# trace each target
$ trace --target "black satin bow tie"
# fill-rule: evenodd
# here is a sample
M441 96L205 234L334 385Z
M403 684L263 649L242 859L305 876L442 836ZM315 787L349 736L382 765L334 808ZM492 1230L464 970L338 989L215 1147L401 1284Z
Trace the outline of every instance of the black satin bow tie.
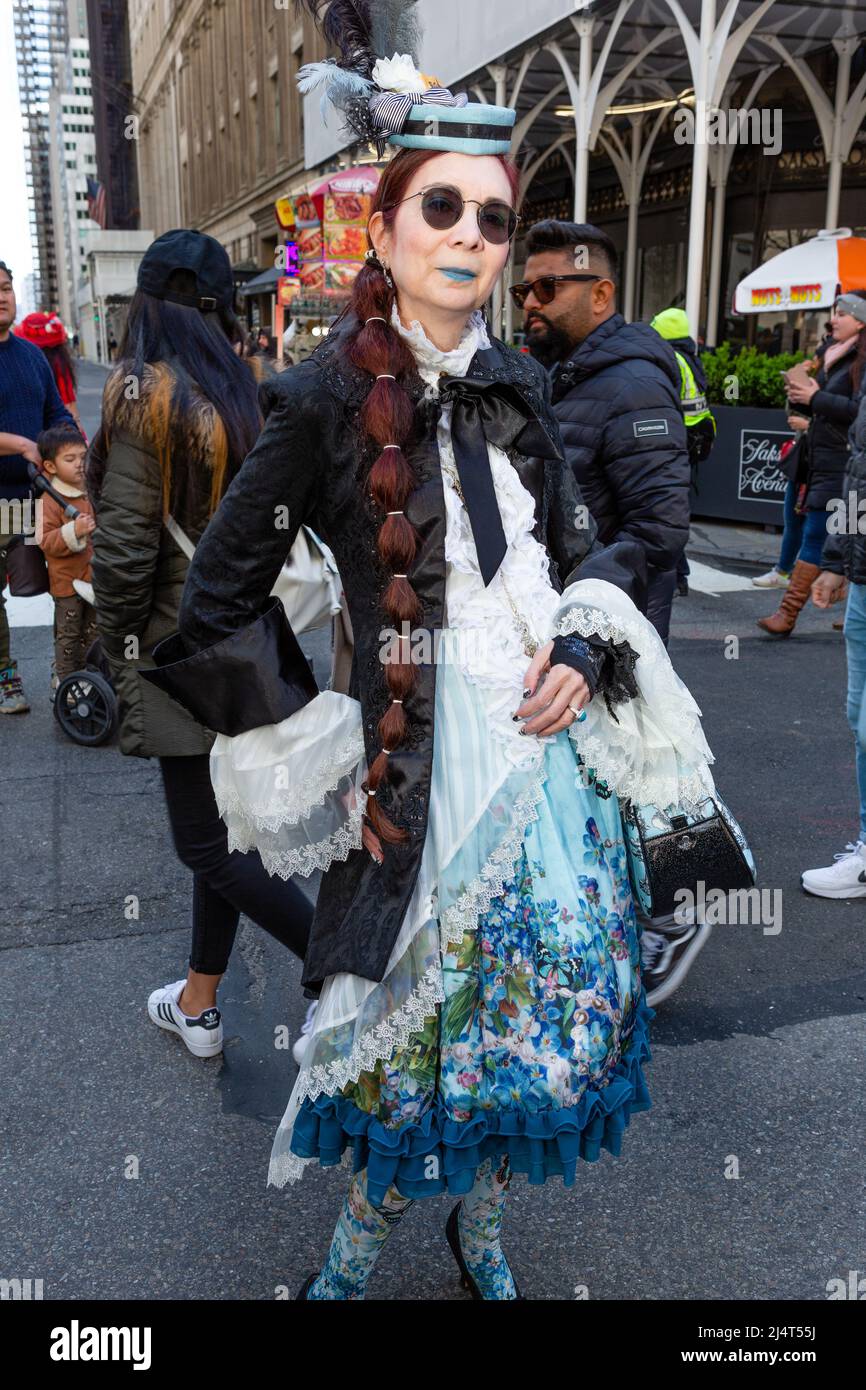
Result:
M518 390L511 383L464 378L445 377L440 382L440 401L452 403L451 435L456 465L477 551L480 569L485 586L490 585L508 549L497 501L487 445L492 444L504 450L513 447L528 456L562 459L559 448Z

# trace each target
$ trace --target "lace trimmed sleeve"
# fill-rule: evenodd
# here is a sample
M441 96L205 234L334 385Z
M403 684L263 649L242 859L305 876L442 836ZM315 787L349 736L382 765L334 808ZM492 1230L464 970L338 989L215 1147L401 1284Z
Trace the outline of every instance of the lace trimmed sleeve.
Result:
M323 691L289 718L230 737L219 733L210 756L211 778L219 812L228 829L228 850L257 851L268 873L286 879L296 874L308 876L315 870L326 871L335 860L346 860L351 849L361 847L362 820L367 800L361 786L367 772L360 701L333 691Z
M622 590L610 582L590 578L571 583L559 597L551 634L555 640L574 637L591 648L621 655L614 664L614 676L622 681L627 699L613 707L595 698L586 707L587 720L573 723L568 732L580 756L619 797L662 806L698 803L715 790L709 765L714 760L701 728L700 709L674 670L659 635Z

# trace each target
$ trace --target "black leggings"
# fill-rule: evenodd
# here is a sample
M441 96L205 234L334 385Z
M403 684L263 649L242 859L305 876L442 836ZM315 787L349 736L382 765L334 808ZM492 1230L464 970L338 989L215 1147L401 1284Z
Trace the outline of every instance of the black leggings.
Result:
M228 852L226 827L219 816L210 778L208 755L159 758L175 849L182 863L193 872L193 917L190 968L207 975L223 975L227 966L242 912L303 960L306 951L314 908L303 892L291 882L268 875L257 853Z

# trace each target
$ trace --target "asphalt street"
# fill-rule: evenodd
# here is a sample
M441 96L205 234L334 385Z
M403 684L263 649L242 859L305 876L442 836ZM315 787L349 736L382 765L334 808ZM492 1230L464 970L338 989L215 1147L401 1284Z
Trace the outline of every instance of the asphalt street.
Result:
M51 628L20 625L12 642L34 710L28 717L0 720L3 885L0 900L0 1110L2 1114L0 1276L43 1279L46 1299L270 1299L295 1290L324 1257L347 1180L346 1170L310 1169L297 1188L265 1188L270 1143L295 1079L290 1054L275 1047L275 1030L285 1024L296 1037L304 1013L299 964L260 930L244 922L221 995L227 1041L223 1058L202 1062L149 1022L144 1004L152 988L184 975L189 943L189 877L173 853L156 762L122 758L115 746L86 750L64 739L48 704ZM844 713L845 647L828 614L808 611L791 641L773 643L754 626L772 600L755 589L723 587L676 602L671 659L701 705L719 789L743 823L758 859L760 887L781 892L781 931L750 924L718 926L681 990L657 1011L648 1077L654 1107L633 1119L620 1157L582 1165L573 1189L514 1180L506 1222L506 1252L525 1293L533 1299L825 1299L828 1280L866 1273L862 1171L866 904L809 899L798 889L801 869L830 862L858 830L852 744ZM448 1198L417 1203L386 1246L367 1297L382 1299L462 1299L445 1235ZM102 373L84 368L84 423L94 425ZM323 680L327 669L326 638L305 644ZM124 915L131 894L140 904L138 921Z

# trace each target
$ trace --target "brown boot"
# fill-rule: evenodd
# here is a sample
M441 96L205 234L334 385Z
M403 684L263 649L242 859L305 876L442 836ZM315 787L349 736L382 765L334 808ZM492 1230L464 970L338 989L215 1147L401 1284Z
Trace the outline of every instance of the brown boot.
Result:
M793 630L800 612L809 597L811 586L820 573L820 566L798 560L793 569L788 586L785 590L778 609L772 616L758 620L757 625L770 635L782 637L788 637Z

